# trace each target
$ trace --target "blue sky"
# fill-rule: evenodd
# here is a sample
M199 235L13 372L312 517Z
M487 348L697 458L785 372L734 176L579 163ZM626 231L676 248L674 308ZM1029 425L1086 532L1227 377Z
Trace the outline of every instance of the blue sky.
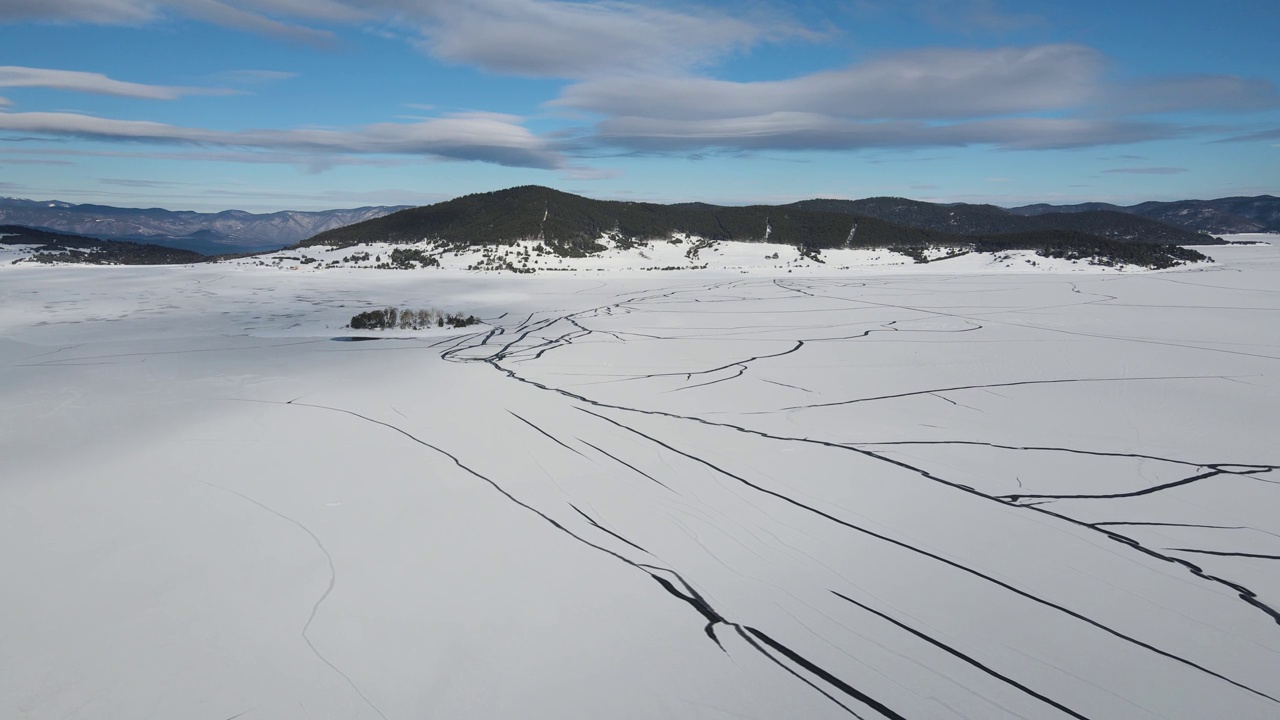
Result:
M1000 0L874 0L707 3L562 2L525 0L4 0L0 16L0 195L172 209L313 209L378 204L419 204L522 184L539 184L600 198L739 203L885 195L1006 205L1100 200L1120 203L1280 192L1280 4L1274 0L1009 2Z

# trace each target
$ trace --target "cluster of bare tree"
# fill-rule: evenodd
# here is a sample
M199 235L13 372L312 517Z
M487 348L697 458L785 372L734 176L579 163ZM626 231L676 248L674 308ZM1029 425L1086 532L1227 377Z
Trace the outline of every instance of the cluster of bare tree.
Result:
M458 313L447 313L432 309L398 309L394 307L363 312L353 316L348 326L352 329L371 330L399 329L404 330L420 330L435 327L446 327L457 328L476 324L481 321L473 315L463 316Z

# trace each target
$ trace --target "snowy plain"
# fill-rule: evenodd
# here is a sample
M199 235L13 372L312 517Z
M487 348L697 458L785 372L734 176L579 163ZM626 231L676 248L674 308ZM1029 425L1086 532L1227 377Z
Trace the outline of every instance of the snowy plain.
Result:
M732 259L704 270L642 271L630 266L534 274L260 267L250 262L166 268L0 265L0 667L0 717L29 718L901 718L1280 718L1280 242L1273 245L1201 248L1217 262L1152 273L972 256L913 266L881 254L819 265L790 256L771 268ZM340 327L357 311L388 305L435 308L483 317L479 328L385 333L361 343Z

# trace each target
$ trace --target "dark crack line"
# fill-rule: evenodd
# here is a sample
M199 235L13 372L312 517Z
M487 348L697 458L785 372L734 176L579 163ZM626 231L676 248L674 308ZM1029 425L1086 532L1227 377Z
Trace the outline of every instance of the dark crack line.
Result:
M653 555L649 551L615 532L605 527L584 512L572 503L567 503L593 526L626 544L646 554Z
M832 674L758 629L747 626L746 630L764 643L796 664L822 679L845 694L861 702L882 715L893 720L906 720L905 717L892 710L882 703L851 686Z
M319 608L332 592L336 584L336 569L332 557L317 535L304 524L240 492L205 481L196 480L204 485L238 497L294 525L307 534L326 559L330 577L326 589L315 602L301 633L304 640L315 656L345 681L364 703L385 720L386 716L364 693L347 674L340 669L319 650L309 636L309 631L318 613Z
M1213 348L1154 339L1107 335L1077 331L1031 324L1006 321L989 318L983 318L991 322L1021 328L1076 336L1179 348L1274 360L1280 360L1280 357ZM827 299L838 299L861 304L968 320L972 321L974 318L964 315L889 303L878 303L867 300L851 298L841 298L834 296L821 296Z
M589 335L591 331L571 331L554 338L546 339L542 343L509 353L506 357L515 358L536 350L537 352L530 357L520 357L514 362L531 362L539 359L545 354L550 351L564 348L572 344L575 339Z
M814 391L800 387L787 384L766 379L761 378L760 381L780 386L798 390L808 393L813 393Z
M1081 528L1101 533L1114 541L1124 544L1132 549L1149 557L1180 565L1202 580L1223 586L1235 592L1243 601L1261 611L1280 625L1280 613L1259 599L1254 591L1236 582L1205 573L1202 568L1183 559L1162 554L1144 546L1136 540L1054 511L1039 506L1048 503L1049 499L1031 503L1013 504L985 494L966 486L943 479L921 468L871 452L859 450L868 456L893 464L916 473L925 478L963 491L984 499L1037 512ZM1203 667L1191 661L1172 655L1160 650L1154 651L1185 663L1248 691L1276 702L1280 700ZM804 441L825 444L821 441Z
M747 365L739 365L735 366L738 367L738 372L731 376L693 385L685 386L668 391L666 392L676 392L694 389L700 387L704 387L728 381L742 377L747 370Z
M579 441L640 475L665 488L670 491L676 492L659 480L628 463L595 445L579 438Z
M950 445L960 445L986 447L1005 450L1059 452L1101 457L1114 457L1153 460L1194 467L1210 467L1209 464L1142 454L1084 450L1053 446L1016 446L977 441L946 440L936 441L902 441L849 443L845 447L856 448L864 448L870 446Z
M987 674L1015 688L1040 701L1050 705L1071 716L1083 720L1088 720L1087 717L1045 696L1009 677L998 672L966 654L881 612L851 598L837 591L831 590L833 594L886 621L967 663Z
M1158 381L1204 379L1226 379L1221 376L1165 376L1161 377L1123 377L1101 378L1076 378L1041 380L1035 380L938 388L879 396L824 403L794 406L781 408L780 411L788 411L830 407L932 394L953 391L1034 385L1144 381ZM758 411L744 414L750 415L759 414L768 414L776 411Z
M1064 606L1040 597L965 565L906 543L858 526L800 502L781 493L765 488L721 468L703 459L677 449L653 437L606 417L582 408L577 409L642 437L673 452L703 465L758 491L855 531L936 561L965 573L984 580L1035 603L1049 607L1134 645L1190 667L1247 691L1276 702L1280 702L1271 696L1227 677L1198 664L1128 635ZM963 487L935 477L925 471L895 460L864 451L859 451L954 487ZM1087 524L1053 513L1049 514L1087 529ZM1263 608L1275 617L1274 611L1254 599L1245 598L1247 602ZM1243 594L1252 592L1228 581L1220 581ZM1179 560L1153 553L1149 549L1137 547L1154 556L1174 563ZM970 492L990 500L994 499L969 488ZM1098 531L1116 537L1120 537L1102 530ZM822 441L808 441L825 445ZM1211 579L1202 574L1202 578Z
M734 367L746 365L758 360L776 358L791 354L801 349L806 341L797 339L795 346L782 352L751 357L706 370L682 372L674 372L658 373L630 376L625 380L641 380L665 377L678 377L682 376L689 380L693 376L710 374Z
M723 645L715 633L714 629L717 624L724 623L724 619L708 605L696 598L684 595L669 581L661 576L649 574L657 582L669 593L685 602L700 612L707 621L703 632L724 652Z
M1138 497L1189 484L1222 475L1246 476L1258 473L1269 472L1278 468L1271 466L1259 466L1254 469L1243 471L1232 471L1224 470L1212 465L1205 465L1213 469L1207 472L1178 480L1129 492L1106 494L1074 494L1064 495L1042 494L1021 494L998 496L994 499L1015 503L1025 499L1042 500L1071 500L1076 499L1099 500Z
M1280 612L1259 599L1256 592L1236 582L1207 573L1201 567L1184 559L1163 554L1145 546L1133 538L1106 530L1044 508L1034 507L1032 511L1042 513L1082 527L1090 528L1147 556L1182 566L1195 576L1209 582L1223 586L1235 592L1241 600L1269 616L1276 624L1280 625ZM1250 688L1245 688L1274 702L1280 702L1270 696Z
M585 539L550 516L515 497L494 481L463 463L458 457L394 425L343 408L295 402L291 407L305 407L344 414L391 430L422 446L426 447L447 458L457 467L466 473L484 482L516 505L537 516L558 530L584 545L606 554L644 573L658 582L671 594L692 607L709 621L705 631L723 652L723 646L714 633L714 625L721 623L738 628L738 624L725 620L677 571L634 561L614 551ZM668 573L684 587L688 594L679 592L672 583L654 572ZM595 523L593 525L623 540L634 547L638 547ZM273 401L251 400L272 404L283 404Z
M611 331L603 330L591 330L583 326L576 319L570 318L566 318L568 322L578 328L586 334L598 333L610 336L619 341L624 343L628 342L626 339Z
M581 457L587 457L579 451L573 448L539 427L509 409L508 413L533 429L562 447Z
M1172 527L1200 528L1209 529L1230 529L1234 530L1253 529L1245 526L1227 526L1164 522L1121 521L1092 522L1089 524L1095 527L1112 526L1149 526Z
M866 536L876 538L880 541L886 542L910 552L913 552L938 562L969 574L993 584L1028 600L1061 612L1075 619L1093 626L1124 641L1132 643L1149 651L1154 652L1171 660L1177 661L1188 666L1220 679L1237 687L1266 698L1273 702L1279 702L1275 698L1254 689L1209 669L1194 662L1175 655L1173 653L1162 650L1151 644L1141 641L1137 638L1131 637L1117 630L1070 609L1065 606L1059 605L1055 602L1049 601L1014 586L999 579L995 578L953 560L949 560L941 556L906 543L878 533L840 519L835 516L799 501L775 491L758 485L745 478L742 478L707 461L668 445L660 440L633 428L628 427L617 421L584 409L579 406L579 410L589 415L592 415L609 423L645 438L652 442L688 459L696 462L722 474L726 477L734 479L743 484L758 491L799 508L832 521L837 524L853 530ZM883 460L910 470L916 471L916 473L924 474L924 470L917 469L896 460L888 459L888 457L876 456ZM1076 525L1081 525L1086 528L1089 526L1077 520L1073 520L1057 514L1051 511L1051 515L1067 520ZM938 482L949 484L953 487L960 487L939 478ZM975 494L993 500L993 498L974 491L970 488ZM1168 557L1156 555L1162 559L1172 561L1177 561ZM1113 533L1106 533L1106 530L1097 530L1107 534L1115 534ZM1233 584L1230 586L1239 589L1238 585ZM933 478L933 474L927 476ZM821 442L819 441L809 441L812 442Z
M496 354L472 358L458 358L447 352L441 359L465 362L484 362L508 377L522 383L597 407L695 422L712 427L718 427L785 442L804 442L851 451L904 468L930 480L988 500L1009 506L1029 509L1077 526L1100 532L1117 541L1125 543L1142 553L1169 562L1181 564L1202 579L1236 589L1245 601L1259 608L1280 622L1280 617L1269 607L1257 600L1253 592L1234 583L1205 574L1196 566L1183 560L1160 555L1126 538L1063 515L1028 504L1011 505L980 492L971 487L943 479L924 470L864 449L806 438L788 438L725 423L719 423L692 416L684 416L657 410L644 410L597 401L561 388L556 388L520 375L513 370L502 367ZM1271 701L1278 702L1275 698L1189 660L1160 649L1086 617L1067 608L1037 597L970 569L939 557L935 559L986 579L1034 602L1046 605L1121 639ZM915 552L927 554L920 550L903 544L905 548ZM625 302L639 301L646 298L633 298ZM897 542L887 538L882 538L889 543ZM854 528L862 532L870 532L860 528Z
M511 379L598 407L695 422L709 426L731 429L748 434L786 442L805 442L857 452L866 456L907 469L928 479L1007 506L1011 505L979 492L974 488L946 480L921 469L867 450L806 438L787 438L728 424L715 422L692 416L683 416L656 410L646 410L615 405L598 401L518 375L515 371L503 367L495 360L489 357L476 359L488 364ZM1179 656L1132 637L1065 607L1018 589L1008 584L974 570L937 556L932 556L937 560L984 579L1032 601L1055 609L1134 645L1194 669L1258 696L1280 703L1276 698L1207 668L1191 660ZM1192 564L1182 560L1161 555L1130 541L1126 543L1141 552L1162 560L1181 564L1203 579L1235 589L1246 602L1259 608L1280 622L1274 610L1256 600L1256 594L1232 582L1209 576ZM1011 506L1031 509L1078 526L1101 532L1121 542L1129 539L1095 528L1069 517L1027 504ZM877 537L928 557L929 553L883 536ZM875 536L869 531L832 518L836 522L847 525L860 532ZM609 422L635 433L632 429L605 418ZM796 503L782 495L787 502Z
M1238 557L1259 559L1280 560L1280 555L1221 551L1208 550L1185 548L1165 548L1165 550L1172 551L1193 553L1229 557Z
M735 630L744 640L765 657L788 673L795 677L859 720L863 720L863 716L854 711L835 697L779 660L741 627L735 626Z

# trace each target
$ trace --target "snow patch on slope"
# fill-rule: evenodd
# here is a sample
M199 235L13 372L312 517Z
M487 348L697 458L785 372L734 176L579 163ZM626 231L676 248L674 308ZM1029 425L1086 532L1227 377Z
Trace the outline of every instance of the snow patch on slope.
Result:
M558 272L659 271L715 270L747 272L823 274L839 271L950 272L1061 272L1118 273L1149 272L1146 268L1132 265L1104 266L1082 261L1045 258L1030 250L1005 251L996 253L966 252L947 247L927 248L922 254L928 263L918 263L911 257L889 249L845 248L824 249L814 257L806 256L794 245L764 242L717 241L678 233L667 239L633 242L605 235L595 241L606 250L582 257L556 256L544 242L532 238L507 244L458 248L435 240L407 244L371 243L339 248L312 245L223 262L231 265L315 271L346 268L391 268L391 253L397 249L415 251L434 258L440 265L421 269L452 271L540 273Z

